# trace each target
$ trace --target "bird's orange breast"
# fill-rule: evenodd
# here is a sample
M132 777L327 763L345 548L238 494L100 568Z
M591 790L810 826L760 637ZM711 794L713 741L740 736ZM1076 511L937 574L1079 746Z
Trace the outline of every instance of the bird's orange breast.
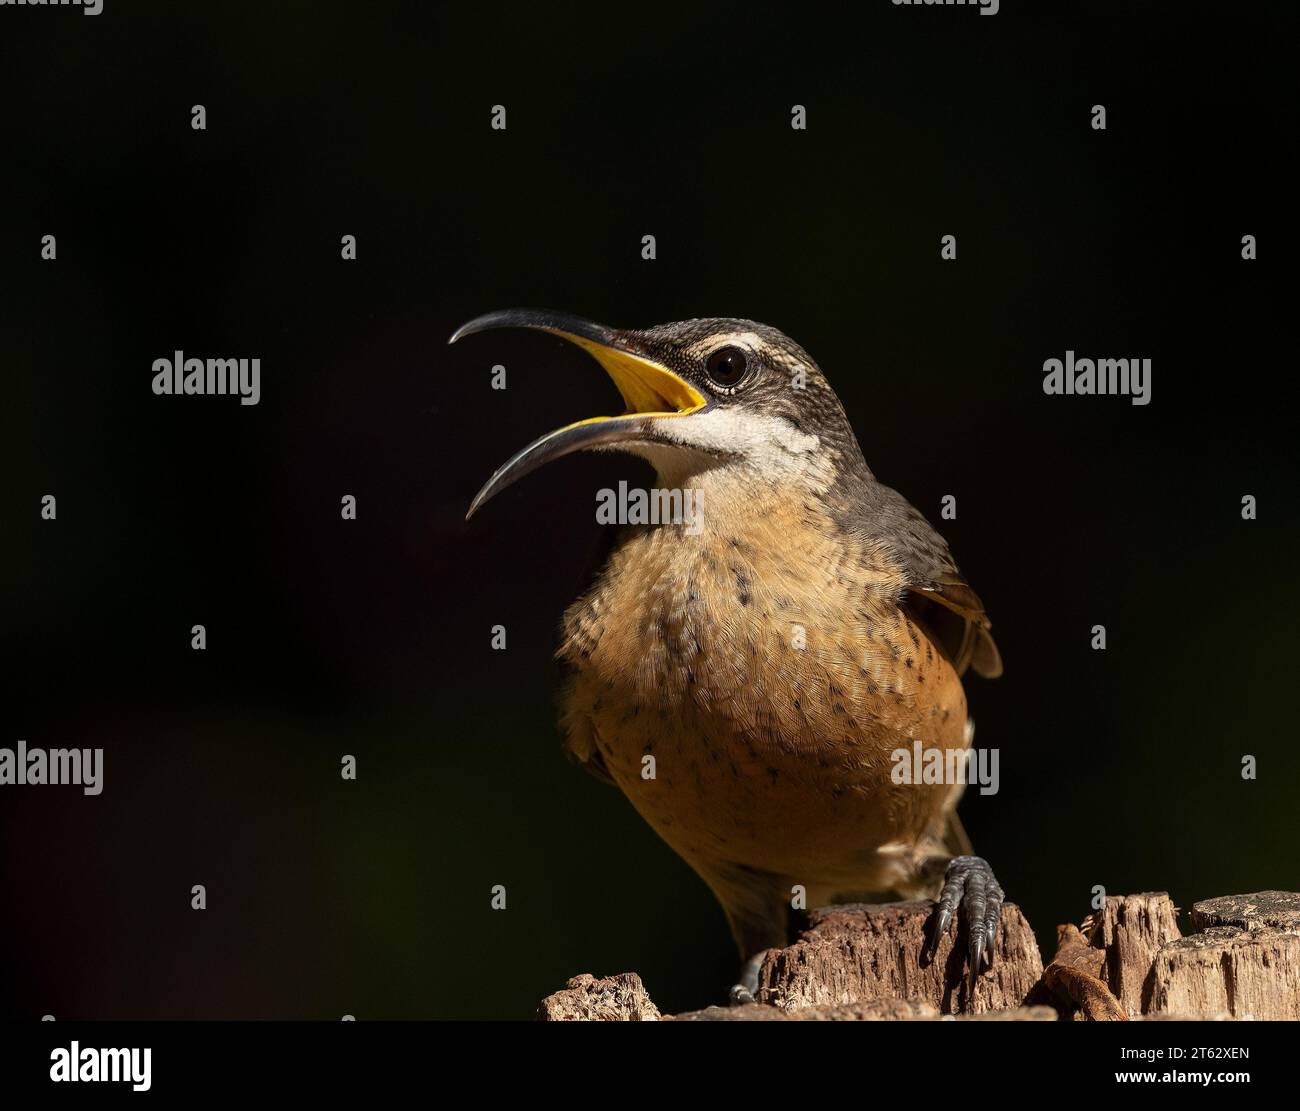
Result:
M966 702L959 677L898 604L901 581L882 549L837 531L812 504L752 506L691 536L674 526L634 532L617 548L597 584L566 613L560 655L574 670L562 709L569 745L579 758L599 761L652 827L708 880L733 869L759 869L823 891L887 889L910 865L910 848L935 835L953 788L894 784L890 754L919 740L927 747L965 748Z

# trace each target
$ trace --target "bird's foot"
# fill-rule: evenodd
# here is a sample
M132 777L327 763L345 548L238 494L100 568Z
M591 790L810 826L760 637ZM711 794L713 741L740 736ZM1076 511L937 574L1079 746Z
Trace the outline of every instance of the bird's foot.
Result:
M756 1002L759 971L766 951L762 951L752 957L746 962L741 971L739 981L730 988L729 995L729 1001L732 1006L739 1006Z
M967 999L973 995L976 979L985 966L992 964L994 945L1005 894L987 862L978 856L958 856L949 861L937 905L930 947L930 959L935 956L939 942L960 906L967 919L969 975Z

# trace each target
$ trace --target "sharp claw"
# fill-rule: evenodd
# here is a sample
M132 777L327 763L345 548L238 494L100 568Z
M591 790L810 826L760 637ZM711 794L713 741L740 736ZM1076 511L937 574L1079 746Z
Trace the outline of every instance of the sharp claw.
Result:
M929 955L931 959L937 954L938 946L952 919L952 911L945 906L941 906L932 934Z
M931 960L936 955L940 939L958 912L965 916L969 929L968 966L966 1008L972 1007L979 975L994 964L996 942L1004 896L1003 890L986 862L981 857L966 856L953 858L949 863L938 903L930 949Z

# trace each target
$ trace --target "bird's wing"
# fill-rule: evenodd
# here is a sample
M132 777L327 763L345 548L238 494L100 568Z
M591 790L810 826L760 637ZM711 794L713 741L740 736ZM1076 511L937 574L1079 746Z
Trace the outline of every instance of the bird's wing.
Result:
M1002 661L990 631L991 624L982 602L959 571L945 541L919 512L893 489L877 484L871 492L871 503L863 509L873 517L874 532L887 538L888 550L903 572L907 592L902 605L952 662L960 675L969 666L984 677L993 678L1002 673Z
M911 585L904 606L913 618L927 630L949 657L960 675L969 666L985 678L996 678L1004 670L1000 654L991 634L991 623L978 597L959 574L945 574Z
M609 771L599 748L594 723L589 714L579 708L584 702L579 698L575 698L571 680L566 686L561 702L560 728L563 736L562 749L570 759L601 781L612 786L617 785Z

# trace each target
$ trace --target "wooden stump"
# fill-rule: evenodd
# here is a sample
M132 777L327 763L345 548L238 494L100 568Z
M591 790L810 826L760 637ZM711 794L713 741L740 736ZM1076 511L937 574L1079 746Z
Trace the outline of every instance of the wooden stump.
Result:
M702 1010L673 1016L674 1021L787 1021L795 1020L818 1021L906 1021L936 1019L940 1017L937 1009L930 1004L912 1000L890 999L851 1005L822 1005L787 1011L768 1005L758 1003L734 1007L713 1006Z
M1178 909L1166 893L1144 893L1130 896L1108 896L1104 908L1089 919L1085 926L1091 945L1106 951L1100 977L1130 1017L1137 1017L1149 1010L1152 988L1152 966L1159 948L1181 937L1177 923Z
M650 998L637 974L626 973L601 979L587 973L568 980L565 989L546 997L539 1006L537 1016L541 1021L654 1021L660 1018L660 1012Z
M1112 897L1079 928L1059 925L1057 954L1045 970L1029 925L1015 904L1004 905L991 968L981 973L972 999L966 999L966 929L954 924L941 939L933 962L925 954L933 903L915 902L832 907L810 912L808 927L790 947L768 951L760 968L758 1003L743 1007L711 1007L674 1016L661 1016L635 973L599 979L586 974L571 979L563 990L543 999L537 1016L546 1021L626 1020L725 1021L933 1021L943 1017L1021 1021L1067 1018L1090 1020L1189 1018L1300 1019L1300 894L1269 891L1197 902L1190 917L1198 932L1182 938L1177 927L1177 909L1165 892Z
M837 1005L819 1005L785 1010L769 1005L757 1004L735 1007L714 1006L698 1011L663 1017L673 1021L937 1021L945 1017L930 1003L911 1000L878 1000L868 1003ZM1046 1006L1032 1006L976 1014L955 1016L957 1021L1057 1021L1060 1017L1054 1008Z
M1199 932L1215 927L1233 927L1246 930L1275 928L1293 932L1300 931L1300 893L1276 891L1266 891L1247 895L1229 896L1194 903L1191 915L1193 927Z
M1201 932L1163 946L1153 962L1150 1013L1209 1018L1300 1020L1300 893L1267 891L1258 893L1218 898L1193 904L1192 922Z
M933 962L924 955L934 905L926 900L875 905L857 904L811 911L808 928L794 945L769 952L759 973L759 1000L785 1010L821 1005L845 1005L893 999L926 1001L943 1013L982 1013L1020 1007L1042 975L1042 962L1032 931L1017 905L1005 904L995 942L993 966L978 979L973 999L968 1004L965 978L966 930L954 923L941 939Z
M1128 1015L1119 1001L1100 978L1106 961L1106 951L1092 946L1076 927L1070 924L1058 926L1058 947L1054 958L1044 971L1042 985L1066 1010L1067 1017L1090 1021L1128 1020Z

